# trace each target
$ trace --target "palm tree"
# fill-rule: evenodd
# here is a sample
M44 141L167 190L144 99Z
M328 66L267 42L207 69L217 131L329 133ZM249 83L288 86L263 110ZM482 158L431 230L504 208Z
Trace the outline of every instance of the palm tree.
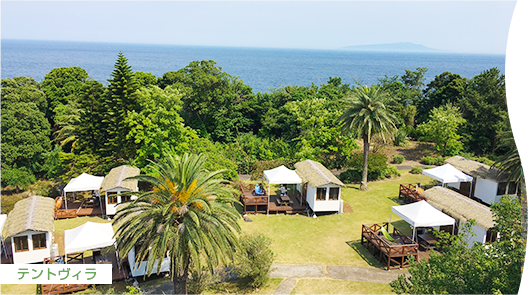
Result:
M124 256L135 246L137 262L147 260L147 274L151 273L155 266L160 270L162 259L168 255L171 262L171 271L175 294L187 294L187 281L191 265L199 270L204 265L210 270L231 260L238 244L239 225L237 221L240 215L233 206L235 189L228 186L229 182L219 177L223 171L208 172L204 168L205 154L176 156L167 154L164 162L154 162L148 167L154 171L153 176L141 175L130 178L149 183L153 187L152 191L134 193L138 198L128 202L125 207L119 210L113 223L118 226L115 236L119 252Z
M395 123L397 120L393 113L389 108L389 104L394 99L378 85L372 85L371 87L365 86L361 86L354 88L350 96L345 99L345 109L339 120L343 122L342 130L346 133L355 133L362 136L363 142L363 166L362 179L360 189L367 190L368 157L369 151L369 145L372 134L381 133L383 140L386 140L384 133L390 133L396 130Z
M521 160L517 148L513 134L512 130L508 130L498 136L499 143L495 150L506 150L505 154L501 155L493 165L503 171L509 173L507 181L519 183L522 177L522 169Z

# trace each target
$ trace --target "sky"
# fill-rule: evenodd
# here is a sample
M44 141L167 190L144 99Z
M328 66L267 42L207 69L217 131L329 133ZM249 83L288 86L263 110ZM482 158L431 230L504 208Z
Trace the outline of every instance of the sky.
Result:
M516 1L289 1L237 1L233 2L215 1L157 1L61 1L57 2L39 1L1 1L1 39L49 40L188 45L317 49L338 49L347 46L410 42L436 49L456 52L505 54L510 23Z

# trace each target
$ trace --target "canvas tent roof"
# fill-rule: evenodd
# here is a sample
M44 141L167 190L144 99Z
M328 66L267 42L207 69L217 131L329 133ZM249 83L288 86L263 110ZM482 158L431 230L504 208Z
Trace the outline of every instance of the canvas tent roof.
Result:
M422 173L423 174L430 177L435 179L443 183L469 182L473 181L473 177L466 174L457 169L450 164L446 164L441 166L430 169L424 169Z
M440 211L434 207L423 200L418 202L412 203L407 205L395 206L391 206L391 211L399 216L408 223L414 227L425 227L438 226L455 225L455 219Z
M4 229L5 234L4 237L9 237L27 231L53 232L54 228L55 206L55 201L51 198L39 196L33 196L21 200L16 203L12 211L8 215L5 222Z
M263 173L267 181L271 184L301 184L302 180L298 174L293 170L288 169L283 165L270 170L265 170Z
M138 186L138 180L124 180L129 177L138 176L140 173L140 168L124 165L114 168L105 176L101 186L101 193L111 189L119 188L126 189L130 191L136 191Z
M64 187L63 191L66 192L89 191L96 190L100 190L104 177L102 176L94 176L86 173L82 173L81 175L75 178L71 179L69 183Z
M303 181L308 183L314 188L322 185L333 184L338 186L345 187L345 185L329 170L324 166L321 163L310 160L304 160L306 161L299 162L294 165L296 169L296 173L300 175Z
M86 222L80 226L69 230L65 230L64 235L64 249L66 254L83 251L104 248L113 245L115 241L113 228L111 223L104 223Z

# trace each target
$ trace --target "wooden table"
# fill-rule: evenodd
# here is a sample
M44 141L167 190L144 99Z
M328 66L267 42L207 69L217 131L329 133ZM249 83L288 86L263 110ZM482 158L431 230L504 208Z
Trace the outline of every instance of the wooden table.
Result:
M281 201L281 205L284 206L288 205L290 200L291 199L287 196L280 196Z
M418 235L419 240L425 241L424 242L428 249L434 248L437 241L437 239L432 235L428 233L424 233L426 234L422 234Z

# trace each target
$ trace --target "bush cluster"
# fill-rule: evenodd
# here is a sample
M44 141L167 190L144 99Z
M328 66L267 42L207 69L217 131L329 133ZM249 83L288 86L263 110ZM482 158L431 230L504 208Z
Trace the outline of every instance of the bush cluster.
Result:
M237 259L238 263L235 267L235 273L238 274L242 284L250 288L257 288L267 283L269 278L270 270L273 261L274 255L270 249L271 239L259 233L243 235L240 239L240 248L237 253Z
M368 181L372 181L381 180L387 178L396 177L401 176L397 168L392 166L388 166L387 161L388 161L387 156L383 155L384 154L370 153L368 159ZM363 156L360 152L352 155L350 163L351 168L341 173L338 177L342 182L347 183L356 183L360 182L362 178L363 160Z
M423 164L430 165L434 165L439 166L444 164L444 158L441 156L437 157L425 156L426 157L422 157L421 161Z
M403 163L405 159L404 156L400 155L396 155L394 156L393 157L393 163L398 164L399 164Z
M418 166L414 166L416 167L412 167L412 170L411 168L410 173L415 174L421 174L423 170L422 167Z

